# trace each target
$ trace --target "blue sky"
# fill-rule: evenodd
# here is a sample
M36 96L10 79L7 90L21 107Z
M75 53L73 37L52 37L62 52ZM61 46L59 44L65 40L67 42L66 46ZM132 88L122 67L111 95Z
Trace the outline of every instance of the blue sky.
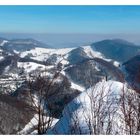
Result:
M140 33L140 6L0 6L0 32L11 33L66 33L80 33L111 34L120 33L127 34Z

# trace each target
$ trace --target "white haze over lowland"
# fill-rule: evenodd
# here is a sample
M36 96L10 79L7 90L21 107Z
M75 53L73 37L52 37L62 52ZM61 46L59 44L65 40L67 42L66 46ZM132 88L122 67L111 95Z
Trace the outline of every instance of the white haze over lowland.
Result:
M123 39L136 44L139 45L140 43L140 37L139 39L140 34L100 34L76 33L44 33L40 34L34 33L35 34L27 33L0 33L0 37L7 38L7 39L28 38L32 38L47 44L51 47L58 48L73 47L77 47L83 45L88 45L94 42L99 41L106 39Z

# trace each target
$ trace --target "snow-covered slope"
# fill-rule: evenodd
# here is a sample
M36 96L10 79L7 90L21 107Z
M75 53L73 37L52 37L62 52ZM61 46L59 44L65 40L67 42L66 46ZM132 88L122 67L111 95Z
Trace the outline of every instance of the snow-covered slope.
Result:
M7 43L9 42L7 40L3 40L0 44L0 46L3 46Z
M37 134L38 133L37 130L38 120L39 120L38 118L38 114L35 114L34 116L30 121L24 128L24 129L19 132L17 133L19 134L23 134L21 135L25 134L23 135L28 134ZM52 122L50 127L53 127L58 121L58 119L52 118L51 117ZM50 118L49 117L46 117L43 119L47 121L45 122L49 121ZM46 126L47 128L47 123Z
M73 49L74 48L69 48L59 49L55 49L41 48L34 48L36 49L32 49L28 51L22 52L20 55L22 58L29 55L31 56L31 58L36 60L43 61L45 60L50 56L54 54L57 54L59 56L60 55L61 56L65 55Z
M117 67L119 67L120 63L117 61L111 59L107 59L102 53L96 50L94 46L90 47L92 46L85 46L81 47L84 48L84 52L91 58L98 57L96 58L100 58L104 60L109 62L113 61L113 65Z
M5 58L3 56L0 56L0 61L1 61Z
M96 57L100 58L104 58L104 57L101 53L97 51L92 49L91 46L82 46L82 48L83 48L85 53L91 58Z
M71 82L71 88L76 89L82 92L86 89L85 88L77 84L72 81Z
M52 130L47 133L52 134L107 134L108 125L110 120L112 121L112 126L113 126L112 130L112 134L122 133L120 127L124 124L121 124L120 109L119 102L120 96L122 93L124 88L125 91L129 90L122 84L122 83L114 81L104 81L97 83L95 87L92 87L86 91L85 91L79 96L66 106L63 112L63 116L54 127L53 130Z
M77 63L83 60L83 59L90 58L100 58L105 60L106 61L110 62L113 60L109 59L106 59L100 52L96 51L96 49L90 47L92 46L80 46L82 47L72 48L67 48L57 49L45 48L41 48L37 47L28 51L18 52L16 51L14 52L19 54L21 58L23 58L27 57L38 61L47 62L47 64L52 65L52 64L56 64L60 62L64 65ZM118 62L114 62L114 65L117 66L119 65Z
M56 49L40 48L36 48L34 49L30 49L32 50L22 52L20 53L20 57L24 58L25 57L27 56L35 60L41 61L45 61L46 60L51 56L55 54L55 56L56 54L58 59L60 62L63 58L64 60L63 59L62 63L67 64L67 58L71 51L76 49L78 48L70 48ZM93 58L93 57L104 58L102 54L99 52L95 51L89 46L82 46L83 50L88 57Z
M18 62L17 66L20 68L23 68L27 73L31 73L30 72L38 69L42 70L45 69L45 65L38 64L33 62Z

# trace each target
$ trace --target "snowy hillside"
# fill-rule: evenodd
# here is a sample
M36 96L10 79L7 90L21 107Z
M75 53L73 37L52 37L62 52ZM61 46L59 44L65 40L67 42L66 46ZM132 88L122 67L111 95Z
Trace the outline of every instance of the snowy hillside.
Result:
M84 47L84 52L91 58L96 57L100 58L104 58L104 56L99 52L94 49L91 48L91 46L82 46L83 49Z
M54 49L40 48L36 48L34 49L20 53L20 55L22 58L27 56L30 55L32 59L39 60L40 61L44 61L50 56L54 54L57 54L59 57L59 54L62 58L62 56L68 54L73 48L58 49Z
M37 129L34 128L37 128L39 118L38 120L38 114L33 115L35 116L30 120L30 122L23 128L24 129L17 133L20 134L24 135L27 134L37 134ZM52 118L53 120L50 127L52 128L58 121L58 119ZM44 119L49 120L49 116L47 119L47 117Z
M42 48L37 47L29 50L30 51L26 51L18 52L15 50L13 51L18 54L19 54L21 58L28 58L39 61L45 62L50 65L59 63L60 61L63 65L72 64L73 64L73 60L75 62L79 62L86 58L100 58L105 60L109 62L114 61L110 59L107 59L99 52L91 48L91 46L80 46L82 47L74 48L68 48L58 49ZM118 67L119 63L115 61L114 62L113 64Z
M28 73L29 73L33 71L38 69L43 70L45 70L45 66L43 65L32 62L18 62L17 66L20 68L26 69L24 70Z
M70 48L56 49L40 48L37 47L37 48L29 50L30 51L25 51L20 53L20 56L23 58L27 56L28 56L33 59L37 60L42 61L46 60L48 57L54 54L55 54L62 57L67 55L73 50L77 48ZM86 54L88 56L91 58L93 57L104 58L102 54L99 52L95 51L89 46L83 46L81 47L85 50L83 50Z
M129 88L128 90L125 84L125 87L122 83L114 81L103 81L98 83L97 82L96 86L89 89L81 94L70 103L66 106L63 112L63 116L54 127L54 128L47 133L52 134L107 134L107 128L110 120L113 122L111 122L112 128L112 134L123 134L121 127L123 128L124 127L121 118L122 120L121 115L123 116L121 113L120 108L120 104L119 100L121 96L123 93L123 88L125 92L129 92ZM97 128L93 127L96 126ZM98 115L103 115L101 116ZM110 117L111 119L109 120Z

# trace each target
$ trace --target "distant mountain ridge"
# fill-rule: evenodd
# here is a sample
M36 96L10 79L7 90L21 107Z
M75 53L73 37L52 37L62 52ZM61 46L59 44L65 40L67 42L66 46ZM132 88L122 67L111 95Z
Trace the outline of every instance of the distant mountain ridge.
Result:
M134 44L124 40L119 39L115 39L111 40L107 39L109 40L105 40L93 43L92 45L91 43L92 48L94 48L98 51L102 53L106 58L112 59L120 62L124 62L128 60L138 54L140 54L140 46Z
M123 64L124 68L126 72L126 80L131 83L134 88L136 88L140 93L140 83L139 85L140 81L140 55L138 55L134 57L129 60Z
M140 45L136 45L133 43L129 42L125 40L119 39L108 39L104 40L92 43L91 46L92 49L97 51L99 52L108 59L111 59L122 63L127 61L131 58L139 54L140 54ZM15 39L9 40L4 38L0 38L0 48L4 49L8 51L14 51L12 50L21 51L26 51L37 48L37 47L42 48L53 48L50 46L48 45L38 41L31 38L23 39ZM77 50L72 50L74 51L72 54L74 58L74 52ZM80 47L76 46L75 45L75 49ZM81 53L82 51L83 47L82 49L81 47ZM54 48L56 47L54 46L52 47ZM77 55L76 57L78 58ZM69 60L72 61L74 60ZM78 50L79 52L79 49Z
M46 48L51 47L49 46L48 45L38 41L31 38L23 39L14 39L10 40L2 38L0 38L0 47L3 47L1 48L6 49L12 51L14 50L19 51L24 51L32 49L37 47Z

